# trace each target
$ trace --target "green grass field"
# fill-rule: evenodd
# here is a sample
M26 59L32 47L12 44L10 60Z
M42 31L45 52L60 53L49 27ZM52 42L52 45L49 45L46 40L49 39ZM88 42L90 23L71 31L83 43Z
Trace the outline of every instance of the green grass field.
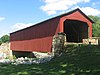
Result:
M42 64L38 64L26 65L15 65L7 64L9 65L5 64L0 64L0 75L100 75L100 48L97 46L90 46L90 47L86 45L82 45L79 47L75 45L68 45L65 49L64 53L59 57L55 58L57 59L52 59L52 61Z

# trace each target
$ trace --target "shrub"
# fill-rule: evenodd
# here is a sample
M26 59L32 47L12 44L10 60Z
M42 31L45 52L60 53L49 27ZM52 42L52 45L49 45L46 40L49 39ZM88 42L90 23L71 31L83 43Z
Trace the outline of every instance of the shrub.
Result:
M2 42L0 39L0 44L1 46Z

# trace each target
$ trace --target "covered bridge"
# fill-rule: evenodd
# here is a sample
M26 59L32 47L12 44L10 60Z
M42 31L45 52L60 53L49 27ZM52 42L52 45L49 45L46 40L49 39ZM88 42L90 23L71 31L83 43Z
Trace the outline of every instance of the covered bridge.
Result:
M69 12L55 17L39 23L37 24L26 28L12 33L10 35L10 46L11 50L16 51L22 51L31 52L35 51L42 52L51 52L52 44L53 36L59 32L63 32L65 33L67 37L67 41L70 42L82 42L82 39L86 39L87 38L92 37L92 25L93 21L87 16L79 9L78 8L74 10Z

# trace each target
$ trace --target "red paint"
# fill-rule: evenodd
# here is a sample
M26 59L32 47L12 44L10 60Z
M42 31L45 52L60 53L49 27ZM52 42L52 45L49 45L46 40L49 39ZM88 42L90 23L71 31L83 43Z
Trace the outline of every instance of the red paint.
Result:
M75 20L77 20L82 21L87 23L90 29L89 33L89 37L92 37L92 23L85 17L78 11L75 12L71 14L60 18L60 31L63 32L63 24L66 19Z
M34 51L42 52L46 52L51 51L51 47L52 41L51 43L52 37L46 37L44 38L38 39L36 39L32 40L34 39L30 40L17 41L13 41L11 44L11 49L13 50L14 48L16 52L16 50L19 51L21 50L22 51L27 51L27 50L31 52Z
M63 24L66 19L75 20L77 20L82 21L87 23L90 29L89 33L89 37L92 37L92 22L83 15L80 11L76 9L74 12L64 15L59 16L48 20L35 25L36 26L32 26L18 31L13 33L11 33L10 37L10 41L11 45L10 46L11 50L16 51L28 51L33 52L31 51L46 52L50 52L52 47L52 42L53 36L59 32L63 32L64 27Z
M31 51L46 52L50 52L51 51L52 43L52 39L55 34L59 32L58 27L59 22L59 18L55 18L55 19L50 20L39 24L35 26L30 27L26 29L16 32L11 34L10 38L11 44L11 50L18 51Z

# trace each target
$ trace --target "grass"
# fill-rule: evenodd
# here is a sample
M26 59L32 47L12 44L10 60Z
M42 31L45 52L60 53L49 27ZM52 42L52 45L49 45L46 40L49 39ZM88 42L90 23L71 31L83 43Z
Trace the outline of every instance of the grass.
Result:
M24 65L15 65L7 64L9 65L5 64L0 64L0 75L100 75L100 48L98 46L94 46L82 45L79 47L75 45L68 45L65 49L64 53L59 57L58 57L47 63L41 64Z

